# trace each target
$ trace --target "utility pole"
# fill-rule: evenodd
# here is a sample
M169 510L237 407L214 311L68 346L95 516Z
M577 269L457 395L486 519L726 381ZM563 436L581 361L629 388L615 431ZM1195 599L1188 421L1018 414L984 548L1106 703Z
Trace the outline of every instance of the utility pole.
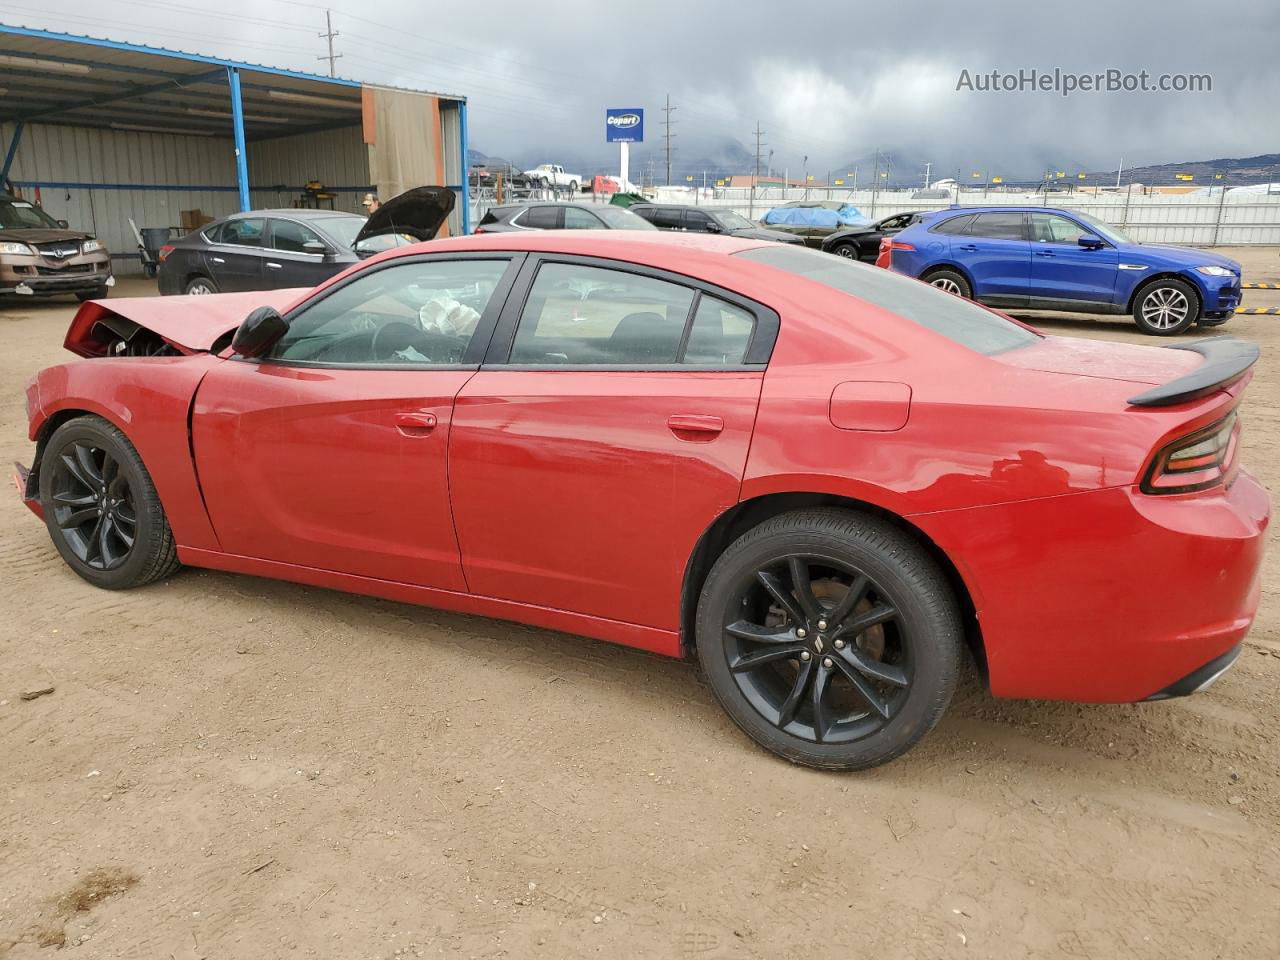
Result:
M664 109L664 119L665 131L664 135L666 167L666 185L671 186L672 162L672 140L675 135L671 133L672 122L671 113L678 108L670 106L670 94L667 94Z
M335 74L335 61L343 56L339 53L335 55L333 41L340 34L332 29L331 12L326 9L326 22L327 32L318 34L321 39L327 39L328 45L328 55L317 57L317 60L328 60L329 64L329 76L334 78Z
M761 165L762 149L765 145L762 140L765 131L761 131L759 120L754 133L756 143L754 173L752 180L749 203L749 217L754 220L754 204L756 189L756 183L758 179Z
M930 175L932 163L930 162L926 162L926 168L923 188L928 190L930 182Z
M807 171L807 166L808 156L804 154L802 164L802 173L804 181L804 199L809 200L809 183Z

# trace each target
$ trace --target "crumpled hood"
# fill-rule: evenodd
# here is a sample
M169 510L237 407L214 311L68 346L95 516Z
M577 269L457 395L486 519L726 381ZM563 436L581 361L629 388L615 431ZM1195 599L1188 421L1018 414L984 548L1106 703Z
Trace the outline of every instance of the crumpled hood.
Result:
M38 244L61 241L82 241L92 238L91 234L82 230L45 228L5 228L0 230L0 241L19 242L31 244Z
M353 247L368 238L385 234L407 234L419 241L427 241L433 239L453 209L456 201L454 192L448 188L436 186L424 186L411 189L386 202L371 214L353 242Z
M996 355L992 358L1015 367L1045 372L1155 385L1166 383L1195 368L1203 362L1203 358L1192 352L1126 343L1050 336L1024 347Z
M235 330L249 313L257 307L270 306L283 312L311 289L299 288L209 295L129 298L88 301L80 307L73 319L64 342L65 348L82 357L106 356L110 345L129 338L139 327L151 331L183 354L207 352L218 339Z

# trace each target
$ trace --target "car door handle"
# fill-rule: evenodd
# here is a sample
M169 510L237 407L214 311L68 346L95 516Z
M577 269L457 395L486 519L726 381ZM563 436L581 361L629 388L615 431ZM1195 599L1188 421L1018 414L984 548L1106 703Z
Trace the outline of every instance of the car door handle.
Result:
M431 432L437 426L437 418L433 413L422 411L397 413L394 418L397 429L402 433L408 436L422 436Z
M220 257L211 257L212 261L215 263L221 264L225 263L225 259Z
M710 440L723 431L724 426L721 417L700 415L672 415L667 419L667 424L670 430L680 439L689 439Z
M1037 256L1051 258L1056 257L1056 253L1049 251L1042 251L1044 250L1035 252Z
M967 244L959 247L960 250L967 252L976 252L978 248L976 245L971 244Z
M282 269L282 265L278 263L267 261L266 266L273 269Z

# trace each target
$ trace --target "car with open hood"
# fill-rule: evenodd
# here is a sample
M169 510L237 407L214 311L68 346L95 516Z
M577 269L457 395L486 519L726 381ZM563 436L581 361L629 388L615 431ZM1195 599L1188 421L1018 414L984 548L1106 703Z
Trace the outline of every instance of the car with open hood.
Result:
M793 245L692 233L548 230L450 238L386 251L311 290L95 301L80 307L64 343L79 359L42 370L26 387L31 466L17 469L18 491L86 589L140 587L188 565L293 581L560 630L699 661L714 695L748 736L788 760L826 769L855 769L889 761L917 743L943 715L970 652L996 696L1104 702L1159 700L1202 690L1235 660L1257 610L1271 499L1241 465L1240 431L1256 345L1222 337L1165 348L1047 336L978 304L885 270ZM476 624L476 657L511 656L500 632Z
M313 286L337 274L366 257L391 247L433 239L455 206L454 192L442 187L417 187L384 203L368 217L326 210L290 209L251 211L216 221L162 247L159 252L158 288L162 295L194 295Z
M73 294L81 300L106 297L114 281L109 251L89 232L70 228L66 220L56 220L35 203L4 193L0 198L0 294L48 296L60 294Z

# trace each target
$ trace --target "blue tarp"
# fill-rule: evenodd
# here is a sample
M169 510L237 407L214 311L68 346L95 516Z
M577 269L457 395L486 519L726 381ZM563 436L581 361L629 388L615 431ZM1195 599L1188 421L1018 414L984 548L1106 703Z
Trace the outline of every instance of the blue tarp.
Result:
M770 209L764 216L762 222L768 225L787 225L834 229L844 226L863 226L871 223L855 205L846 204L837 209L831 209L823 207L781 207Z

